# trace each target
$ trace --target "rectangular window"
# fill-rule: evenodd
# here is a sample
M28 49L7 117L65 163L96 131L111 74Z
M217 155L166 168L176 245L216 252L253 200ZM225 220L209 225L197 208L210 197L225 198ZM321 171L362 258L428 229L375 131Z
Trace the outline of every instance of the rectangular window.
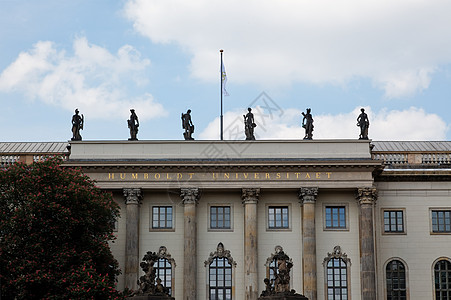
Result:
M231 207L229 206L210 206L210 229L231 229Z
M289 228L288 206L269 206L268 209L268 228L271 229L285 229Z
M346 229L346 207L344 206L326 206L325 209L325 228L328 229Z
M172 206L153 206L152 209L152 229L172 229L173 227L173 210Z
M451 210L433 210L431 211L432 223L432 232L437 233L451 233Z
M403 210L384 210L384 232L387 233L403 233L405 232L404 225L404 214Z

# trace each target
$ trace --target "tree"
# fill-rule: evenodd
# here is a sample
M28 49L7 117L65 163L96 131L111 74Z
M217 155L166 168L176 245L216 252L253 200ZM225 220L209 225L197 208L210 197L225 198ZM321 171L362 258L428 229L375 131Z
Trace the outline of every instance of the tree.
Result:
M107 241L114 239L113 233L114 223L119 214L118 205L114 202L110 193L103 192L85 175L80 170L61 167L61 159L53 158L28 165L18 163L0 171L0 269L2 296L6 299L104 299L124 298L115 288L116 277L119 273L118 264L111 252Z

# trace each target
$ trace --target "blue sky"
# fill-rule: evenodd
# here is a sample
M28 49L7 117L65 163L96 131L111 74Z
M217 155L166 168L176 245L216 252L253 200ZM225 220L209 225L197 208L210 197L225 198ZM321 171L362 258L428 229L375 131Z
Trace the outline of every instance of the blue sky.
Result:
M138 135L139 140L183 139L180 114L190 108L196 129L195 139L219 139L220 61L219 49L224 49L224 63L226 68L228 97L224 97L225 139L244 139L243 116L251 105L257 122L256 139L298 139L305 135L301 126L301 112L311 107L314 121L313 139L344 138L358 138L359 131L355 123L361 107L366 107L370 120L369 137L375 140L451 140L451 1L389 0L345 1L320 0L308 2L293 0L227 1L205 0L182 1L124 0L70 0L0 0L0 141L65 141L72 137L70 120L77 107L87 120L81 134L84 140L127 140L129 134L126 121L131 107L135 109L141 123Z

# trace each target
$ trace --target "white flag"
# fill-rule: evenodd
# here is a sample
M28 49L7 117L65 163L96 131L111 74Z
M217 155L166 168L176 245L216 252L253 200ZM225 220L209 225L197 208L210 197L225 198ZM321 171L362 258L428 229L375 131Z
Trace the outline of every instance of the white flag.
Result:
M224 96L229 96L229 94L226 90L226 87L227 77L224 65L221 59L221 72L222 88L222 92Z

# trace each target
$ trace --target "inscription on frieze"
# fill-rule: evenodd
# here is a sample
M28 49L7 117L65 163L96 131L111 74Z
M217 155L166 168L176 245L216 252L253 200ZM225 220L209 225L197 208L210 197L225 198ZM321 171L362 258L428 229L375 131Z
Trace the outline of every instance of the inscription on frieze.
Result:
M167 172L135 172L131 173L125 172L112 172L108 173L102 174L97 179L109 181L191 181L195 180L208 181L276 181L288 181L321 180L331 180L334 176L334 172L207 172L203 173L185 172L175 172L171 173Z

